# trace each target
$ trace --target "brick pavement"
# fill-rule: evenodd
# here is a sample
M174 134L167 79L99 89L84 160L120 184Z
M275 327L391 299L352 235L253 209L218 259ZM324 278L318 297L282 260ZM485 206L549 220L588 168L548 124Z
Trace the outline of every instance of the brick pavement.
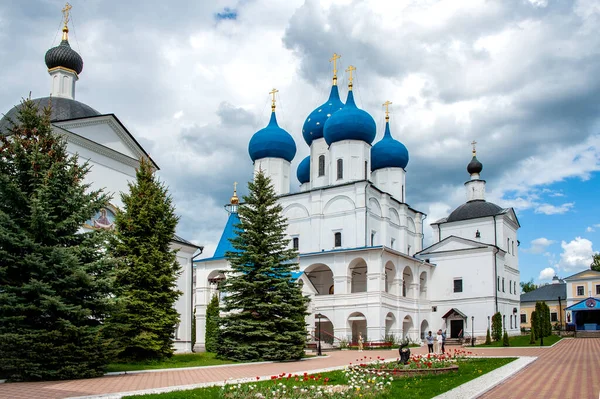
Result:
M81 380L46 382L0 384L0 399L59 399L80 396L109 393L124 392L164 387L223 381L231 377L235 379L275 375L283 372L290 373L340 366L356 361L359 354L354 351L337 351L324 358L295 362L241 365L233 366L207 367L190 370L173 370L158 372L122 375ZM514 356L523 355L540 357L531 366L484 395L485 398L519 399L536 398L596 399L600 390L600 339L567 339L561 341L552 348L505 348L493 349L485 348L472 350L474 354L484 356ZM397 350L366 351L361 354L373 357L396 358ZM425 353L427 348L412 349L413 353Z

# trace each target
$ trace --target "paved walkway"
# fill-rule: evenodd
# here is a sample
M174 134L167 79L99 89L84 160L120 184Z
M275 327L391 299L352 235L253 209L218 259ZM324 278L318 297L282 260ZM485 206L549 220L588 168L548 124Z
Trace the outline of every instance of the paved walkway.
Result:
M206 367L192 370L174 370L159 372L122 375L80 380L49 382L0 384L0 399L55 399L141 390L165 387L224 381L229 378L254 378L258 376L268 376L283 373L294 373L346 365L357 360L358 353L354 351L339 351L329 353L328 357L297 362L240 365L234 366ZM536 356L540 358L527 368L484 395L483 398L522 399L532 398L597 399L600 391L600 339L564 339L552 348L522 348L474 349L473 354L484 356ZM397 358L398 350L367 351L360 354L372 357ZM426 348L412 349L413 353L424 353Z

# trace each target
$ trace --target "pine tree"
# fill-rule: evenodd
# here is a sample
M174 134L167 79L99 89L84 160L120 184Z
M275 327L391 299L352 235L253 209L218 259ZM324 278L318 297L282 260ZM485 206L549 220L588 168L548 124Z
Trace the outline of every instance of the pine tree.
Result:
M510 346L509 336L508 335L507 330L504 330L503 339L503 346L507 347Z
M536 341L535 327L533 321L531 323L530 340L529 344L531 345L535 345Z
M176 257L176 251L170 248L170 243L173 237L178 220L170 197L166 187L156 178L150 161L142 158L136 173L136 183L129 183L129 193L121 193L124 209L117 212L115 222L116 232L110 253L118 262L115 284L119 302L119 308L108 321L115 336L119 337L120 349L118 357L123 360L144 360L170 357L173 353L174 330L180 318L174 307L176 300L181 294L176 285L180 267Z
M543 304L544 320L543 331L544 329L544 337L552 335L552 327L550 315L550 309L546 302L544 300Z
M104 339L103 322L112 305L110 271L113 266L104 256L105 233L96 231L80 231L85 222L107 205L108 197L100 190L94 191L83 181L90 168L87 163L80 163L77 156L68 156L65 140L52 132L49 107L40 115L34 102L29 99L23 101L16 121L9 130L0 133L0 374L12 380L40 380L94 377L102 374L111 354L110 340Z
M502 316L500 312L496 312L492 317L492 339L497 342L501 340L502 338Z
M531 323L532 331L534 331L535 340L538 340L540 337L539 315L538 311L533 311L531 317ZM537 304L536 307L537 309Z
M205 343L205 348L207 352L211 352L213 353L217 352L218 347L219 343L219 326L220 308L218 295L214 294L207 308L206 313Z
M243 198L244 204L239 207L240 224L237 226L238 234L231 242L236 251L225 254L232 266L222 290L226 295L223 301L223 310L228 313L221 318L221 343L218 349L218 356L238 360L280 360L299 359L303 356L307 332L305 321L308 299L303 296L300 287L291 277L292 271L298 270L298 265L294 261L298 255L296 251L289 248L289 241L286 237L286 222L269 178L261 170L249 184L249 194Z
M490 345L492 344L490 332L490 330L488 327L487 331L485 345Z

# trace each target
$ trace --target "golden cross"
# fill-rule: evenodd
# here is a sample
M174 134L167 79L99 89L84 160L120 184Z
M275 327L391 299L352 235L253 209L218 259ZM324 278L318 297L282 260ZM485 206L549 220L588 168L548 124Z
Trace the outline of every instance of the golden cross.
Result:
M471 143L473 147L472 151L474 156L476 153L476 146L477 142L476 141L472 141Z
M236 191L237 185L239 183L235 182L234 183L234 195L236 195Z
M386 109L385 111L386 115L386 121L389 121L389 105L393 104L389 100L382 104Z
M354 66L350 65L346 70L346 72L349 72L349 82L348 84L349 90L352 90L353 84L353 79L352 72L356 70L356 69Z
M72 7L68 2L67 2L62 10L63 15L64 19L64 26L66 27L69 21L69 12Z
M273 90L268 93L272 95L272 104L271 109L272 107L272 113L273 111L274 113L276 105L275 107L276 100L275 99L275 95L278 91L277 89L273 88Z
M333 84L336 85L337 85L337 60L342 57L336 53L334 53L331 59L328 60L331 62L333 62Z

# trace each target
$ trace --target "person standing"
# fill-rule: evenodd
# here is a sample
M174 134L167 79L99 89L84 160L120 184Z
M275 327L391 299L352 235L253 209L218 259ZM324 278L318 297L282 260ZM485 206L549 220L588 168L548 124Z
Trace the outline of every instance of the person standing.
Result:
M433 353L434 351L434 338L432 335L432 331L429 331L428 335L426 336L426 340L428 348L428 353Z
M442 349L442 342L443 338L442 337L442 333L441 329L437 331L436 341L437 341L436 353L441 353Z
M442 344L441 351L442 349L442 354L445 354L445 349L446 335L446 331L445 329L442 333Z
M358 351L361 352L363 351L363 340L362 335L359 331L358 340Z

